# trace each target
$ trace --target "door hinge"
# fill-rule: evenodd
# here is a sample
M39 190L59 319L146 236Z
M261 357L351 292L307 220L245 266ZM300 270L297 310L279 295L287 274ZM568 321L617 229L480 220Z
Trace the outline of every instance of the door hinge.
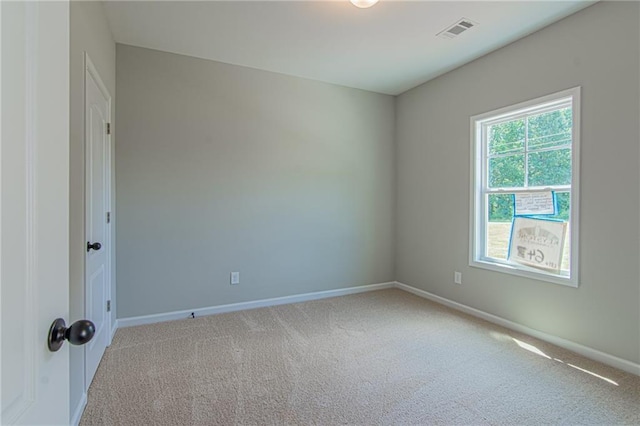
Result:
M106 223L110 223L111 219L111 215L110 212L106 212Z
M110 312L111 310L111 302L109 299L107 302L107 312Z
M107 135L110 135L111 133L111 125L110 123L106 123L106 131Z

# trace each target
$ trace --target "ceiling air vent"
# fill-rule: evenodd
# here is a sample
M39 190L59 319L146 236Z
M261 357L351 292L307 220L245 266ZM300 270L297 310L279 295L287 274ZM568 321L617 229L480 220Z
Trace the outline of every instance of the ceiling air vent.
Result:
M478 24L466 18L463 18L451 26L445 29L437 34L438 37L447 39L451 39L456 37L462 33L469 30Z

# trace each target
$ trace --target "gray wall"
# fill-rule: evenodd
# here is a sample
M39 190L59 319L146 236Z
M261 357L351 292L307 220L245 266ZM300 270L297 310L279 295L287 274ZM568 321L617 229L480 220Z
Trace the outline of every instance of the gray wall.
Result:
M398 173L396 277L399 281L519 323L637 363L640 359L639 268L639 127L639 6L637 2L619 3L606 2L597 4L510 45L401 95L397 101L397 161ZM469 207L470 116L575 86L582 86L580 246L580 285L578 289L469 267ZM453 285L453 270L463 271L463 286Z
M124 45L117 45L117 99L118 145L116 152L117 202L117 272L118 318L173 311L390 281L394 278L394 97L256 70ZM241 285L229 285L230 271L241 272Z
M101 3L92 1L71 1L70 6L70 164L70 308L70 322L84 317L84 262L86 251L84 215L84 162L85 158L84 141L84 68L83 55L86 50L97 69L112 97L112 119L114 115L116 80L115 64L116 54L115 45ZM84 391L84 347L70 347L70 409L73 416ZM115 145L115 138L111 138ZM115 321L114 314L111 319Z

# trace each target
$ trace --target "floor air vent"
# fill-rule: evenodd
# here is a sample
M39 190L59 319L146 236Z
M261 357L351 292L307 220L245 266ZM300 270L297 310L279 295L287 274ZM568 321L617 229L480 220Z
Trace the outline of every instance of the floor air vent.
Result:
M476 26L476 23L466 18L463 18L451 26L445 29L437 34L438 37L447 39L451 39L456 37L462 33Z

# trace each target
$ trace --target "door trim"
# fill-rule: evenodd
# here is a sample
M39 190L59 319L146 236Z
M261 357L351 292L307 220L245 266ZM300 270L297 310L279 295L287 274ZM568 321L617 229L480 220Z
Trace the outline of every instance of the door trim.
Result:
M86 137L87 125L86 103L87 89L87 79L90 75L107 101L107 121L111 127L111 133L107 135L107 147L105 151L106 168L108 175L105 181L106 199L106 211L111 212L109 227L105 235L106 240L104 244L108 249L106 253L106 273L107 279L106 300L112 300L115 295L113 289L114 280L113 273L113 259L115 255L114 238L115 220L113 212L113 195L112 184L114 173L112 157L113 149L112 141L113 129L113 121L111 112L112 106L112 97L87 52L84 52L83 101L83 121L85 160L84 171L84 218L85 224L84 229L85 241L87 241L87 225L86 221L89 189L86 184L87 180L87 168L90 160L88 156L90 151L86 148L88 142ZM88 298L87 256L84 255L84 313L87 317L87 307L90 302ZM113 334L112 332L114 305L112 301L111 310L106 314L107 324L107 346L111 345ZM87 380L87 353L86 345L83 350L84 364L83 372L84 380L84 391L87 392L90 384Z

